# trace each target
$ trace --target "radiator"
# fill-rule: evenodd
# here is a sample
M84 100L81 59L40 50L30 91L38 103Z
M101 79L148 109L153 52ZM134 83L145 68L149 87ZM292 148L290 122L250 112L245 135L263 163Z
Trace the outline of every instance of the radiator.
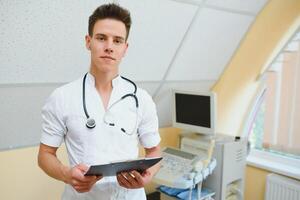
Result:
M300 200L300 181L299 181L289 178L275 174L269 174L267 177L266 189L265 196L265 200Z

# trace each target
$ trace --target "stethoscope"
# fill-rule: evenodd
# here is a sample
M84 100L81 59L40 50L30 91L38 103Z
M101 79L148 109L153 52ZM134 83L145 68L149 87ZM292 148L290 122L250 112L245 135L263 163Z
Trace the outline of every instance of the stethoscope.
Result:
M114 106L121 101L128 97L132 97L135 101L136 113L136 117L134 129L129 134L124 128L120 127L120 129L121 131L128 135L132 135L134 132L137 126L138 117L138 113L137 113L139 105L138 103L138 99L136 95L137 88L136 84L132 81L122 76L121 77L121 78L132 84L134 87L134 92L123 95L120 99L115 102L110 106L109 107L105 113L103 119L104 123L110 126L116 126L116 124L112 122L108 122L107 118L106 120L106 115L113 106ZM96 124L96 122L92 117L91 119L86 108L85 93L85 88L86 78L88 73L86 73L83 79L82 98L83 96L83 108L87 119L86 123L86 127L90 129L91 129L95 128Z

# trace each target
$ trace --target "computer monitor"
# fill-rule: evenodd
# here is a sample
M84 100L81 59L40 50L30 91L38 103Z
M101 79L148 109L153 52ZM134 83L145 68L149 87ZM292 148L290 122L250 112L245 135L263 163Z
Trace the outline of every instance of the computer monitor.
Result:
M185 91L173 90L173 126L175 127L194 132L207 135L214 135L216 127L216 97L215 93L211 92L191 92Z

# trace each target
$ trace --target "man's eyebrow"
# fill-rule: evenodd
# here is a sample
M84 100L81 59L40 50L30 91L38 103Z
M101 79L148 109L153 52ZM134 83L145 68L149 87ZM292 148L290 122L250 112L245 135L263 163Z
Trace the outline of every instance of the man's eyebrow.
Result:
M97 33L97 34L94 35L96 36L106 36L106 35L101 33Z
M125 38L121 36L115 36L115 38L120 40L125 41Z
M112 36L115 38L120 40L125 41L125 38L121 36ZM102 33L98 33L94 35L97 36L102 36L106 37L108 36Z

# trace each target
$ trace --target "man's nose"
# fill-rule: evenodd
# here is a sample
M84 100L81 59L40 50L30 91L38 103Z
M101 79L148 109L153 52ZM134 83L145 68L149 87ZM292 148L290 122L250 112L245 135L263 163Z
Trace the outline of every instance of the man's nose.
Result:
M110 47L106 47L105 50L106 53L113 53L113 49Z
M108 53L112 53L113 51L113 47L112 49L113 42L109 40L106 42L105 48L105 52Z

